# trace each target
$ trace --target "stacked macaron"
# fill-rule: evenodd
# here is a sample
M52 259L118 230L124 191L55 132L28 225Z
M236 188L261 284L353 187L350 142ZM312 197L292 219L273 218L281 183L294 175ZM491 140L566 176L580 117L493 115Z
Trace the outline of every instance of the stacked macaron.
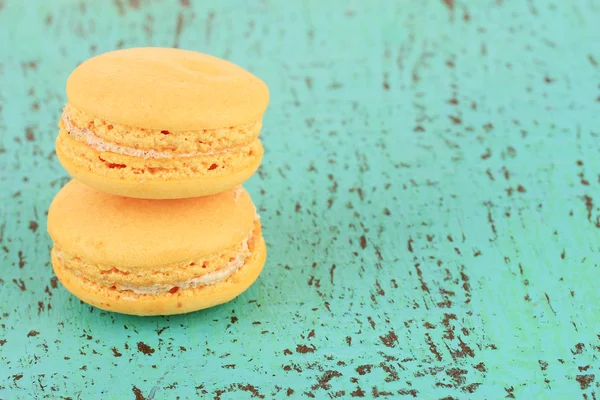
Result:
M240 185L256 171L262 159L263 149L259 139L263 115L269 100L268 88L260 79L232 63L196 52L161 48L137 48L106 53L88 60L75 69L67 81L67 104L60 119L55 151L63 167L75 178L61 190L51 204L48 215L48 230L54 243L51 256L56 275L68 290L83 301L105 310L138 315L159 315L189 312L227 302L245 291L257 278L265 262L266 249L258 216L249 195Z

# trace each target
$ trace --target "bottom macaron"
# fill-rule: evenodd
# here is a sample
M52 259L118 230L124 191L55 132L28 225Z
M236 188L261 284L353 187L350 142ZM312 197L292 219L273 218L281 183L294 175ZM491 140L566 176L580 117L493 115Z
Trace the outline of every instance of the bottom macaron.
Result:
M134 315L164 315L186 313L210 307L230 301L250 287L258 277L266 260L266 247L261 231L260 221L248 194L240 187L215 195L198 198L171 200L150 200L127 198L96 191L73 180L61 190L51 205L48 216L48 230L54 242L51 254L52 264L57 277L67 290L84 302L105 310Z

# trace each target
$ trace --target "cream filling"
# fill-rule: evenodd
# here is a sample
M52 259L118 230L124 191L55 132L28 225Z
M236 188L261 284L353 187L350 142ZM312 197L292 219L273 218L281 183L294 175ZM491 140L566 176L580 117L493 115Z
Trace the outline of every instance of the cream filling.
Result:
M137 294L146 295L155 295L167 293L174 288L185 289L194 288L216 284L225 280L236 272L245 264L246 260L251 254L248 247L248 242L252 236L252 234L242 242L242 249L235 258L227 263L224 267L208 273L202 276L179 282L166 284L156 284L148 286L124 285L115 285L117 290L122 291L131 291ZM64 255L61 251L57 251L55 256L65 265L65 260ZM80 270L70 269L77 275L89 279ZM135 301L135 298L130 299Z
M83 142L89 147L101 152L108 152L141 158L156 159L164 159L181 158L199 156L207 156L227 153L241 149L243 147L239 147L218 151L195 152L175 154L171 152L158 151L153 149L147 150L142 150L118 145L112 142L107 141L97 136L89 129L76 127L72 122L66 110L65 109L61 117L66 129L70 136L78 141Z
M224 267L211 272L202 276L185 281L178 282L173 284L155 284L150 286L120 285L116 286L118 290L125 291L131 291L137 294L154 295L165 293L176 287L183 289L195 288L214 284L223 281L236 272L243 266L250 253L248 247L248 238L242 244L242 250L237 256Z

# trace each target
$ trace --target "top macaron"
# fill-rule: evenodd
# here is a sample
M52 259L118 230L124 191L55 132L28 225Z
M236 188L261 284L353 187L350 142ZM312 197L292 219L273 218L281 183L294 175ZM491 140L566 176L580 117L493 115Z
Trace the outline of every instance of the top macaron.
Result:
M258 78L240 67L227 61L198 52L165 48L134 48L105 53L87 60L74 70L67 81L67 103L61 117L56 147L59 161L73 177L101 191L131 197L156 199L196 197L220 192L231 188L248 179L260 165L264 150L258 138L262 124L262 117L268 105L269 93L267 86Z

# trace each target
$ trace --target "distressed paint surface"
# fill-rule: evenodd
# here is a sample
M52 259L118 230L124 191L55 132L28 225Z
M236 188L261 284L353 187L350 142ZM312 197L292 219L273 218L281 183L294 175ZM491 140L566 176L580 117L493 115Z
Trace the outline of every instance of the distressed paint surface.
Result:
M352 2L204 1L32 1L0 0L0 268L0 399L71 399L432 398L600 399L600 322L599 316L600 186L600 3L593 0L548 1L458 0ZM261 213L270 254L259 282L234 302L208 310L176 317L138 318L104 312L80 303L61 287L51 270L45 220L49 202L68 179L52 151L68 73L89 56L117 48L149 45L183 47L230 59L265 79L273 96L262 130L266 154L260 172L246 184Z

